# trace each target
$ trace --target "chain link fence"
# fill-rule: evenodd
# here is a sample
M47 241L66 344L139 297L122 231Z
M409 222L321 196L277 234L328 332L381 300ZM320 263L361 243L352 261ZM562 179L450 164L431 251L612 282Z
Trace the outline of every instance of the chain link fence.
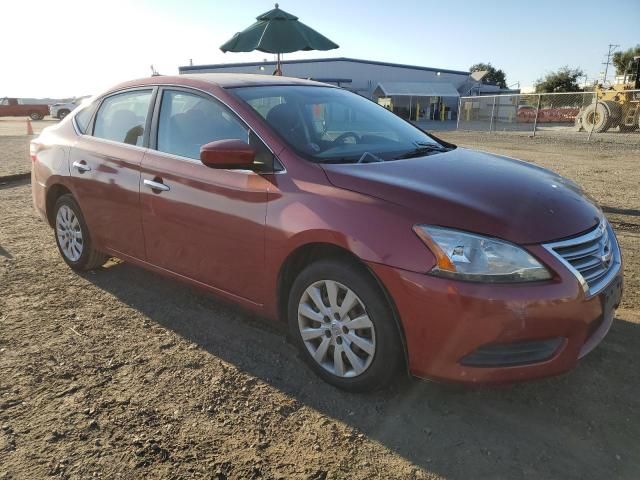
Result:
M580 135L587 139L594 137L606 138L628 142L640 143L640 90L602 90L597 93L593 92L501 95L461 97L459 103L457 129L464 130L499 132L523 132L533 136L540 135Z

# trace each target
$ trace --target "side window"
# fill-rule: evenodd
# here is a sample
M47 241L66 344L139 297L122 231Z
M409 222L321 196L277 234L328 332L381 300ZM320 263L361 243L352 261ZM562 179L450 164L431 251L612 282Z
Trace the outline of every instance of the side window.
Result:
M138 146L142 145L144 130L152 93L151 90L135 91L118 94L108 97L104 100L97 113L93 135L97 137Z
M213 100L197 95L180 91L165 90L162 97L158 125L157 150L164 152L198 160L200 156L200 147L210 142L226 139L239 139L245 141L249 141L249 132L246 126L236 118L234 114L221 104Z
M78 128L83 134L87 133L88 126L92 116L97 106L97 102L94 102L85 106L81 105L78 112L75 114L75 118L76 124Z

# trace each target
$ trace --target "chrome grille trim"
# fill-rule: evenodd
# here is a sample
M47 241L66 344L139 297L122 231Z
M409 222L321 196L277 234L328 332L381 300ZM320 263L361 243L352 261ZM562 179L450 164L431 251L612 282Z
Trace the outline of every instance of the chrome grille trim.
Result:
M603 218L599 225L587 233L577 237L543 244L543 247L561 261L576 277L580 283L585 293L589 297L596 295L608 284L619 271L621 266L621 256L616 237L609 223Z

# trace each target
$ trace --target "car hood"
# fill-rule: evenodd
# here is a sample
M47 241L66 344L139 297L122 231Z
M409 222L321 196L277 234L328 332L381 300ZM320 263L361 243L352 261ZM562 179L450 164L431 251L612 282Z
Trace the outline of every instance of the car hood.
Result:
M597 224L601 215L600 210L575 183L545 169L511 158L459 148L447 152L419 158L364 164L322 164L330 182L337 187L358 192L403 206L416 212L416 223L432 224L470 231L501 238L520 244L540 243L574 235L589 229Z

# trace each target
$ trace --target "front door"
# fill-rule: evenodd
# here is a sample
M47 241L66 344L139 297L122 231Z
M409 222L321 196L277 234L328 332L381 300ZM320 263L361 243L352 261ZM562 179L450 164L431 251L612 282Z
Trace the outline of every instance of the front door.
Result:
M199 159L200 146L213 141L232 138L248 141L253 134L229 109L208 95L186 90L165 89L157 101L160 110L156 113L157 134L154 142L155 150L150 149L143 159L141 183L141 202L143 227L148 261L155 265L218 289L257 303L262 303L262 296L265 247L265 218L269 175L259 171L214 169L203 165Z
M140 166L146 150L144 146L153 89L139 89L109 96L104 99L97 112L93 128L80 137L71 150L69 164L75 193L96 247L141 259L145 258L144 244L139 202Z

